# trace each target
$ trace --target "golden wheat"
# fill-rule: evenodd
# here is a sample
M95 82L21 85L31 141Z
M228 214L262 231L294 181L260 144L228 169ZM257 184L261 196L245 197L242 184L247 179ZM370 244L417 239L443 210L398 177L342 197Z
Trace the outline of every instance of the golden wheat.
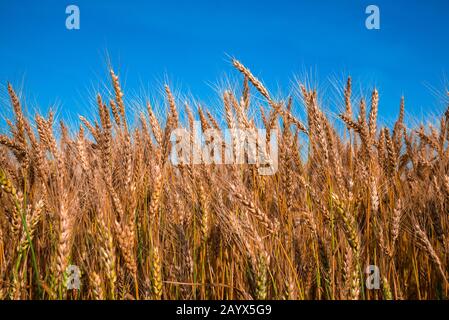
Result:
M398 118L391 129L378 122L379 92L373 89L368 115L365 98L361 98L357 117L352 113L352 79L348 78L341 102L341 120L350 132L340 136L338 125L323 109L318 91L299 85L300 95L274 101L267 87L236 59L231 62L243 77L241 91L227 88L220 93L222 107L207 108L194 102L185 101L185 117L177 106L178 97L165 85L166 110L154 110L148 101L137 115L139 126L127 120L128 105L116 74L111 70L112 96L97 96L98 118L89 120L81 116L78 132L71 132L64 121L55 129L53 111L46 116L26 114L12 86L7 85L14 117L7 121L10 131L0 137L0 299L63 299L69 297L66 284L68 265L81 268L82 286L70 297L80 299L282 299L448 299L449 238L448 234L449 186L449 107L437 124L410 128L406 126L404 97L400 101ZM258 176L260 164L196 165L192 162L176 167L169 160L172 130L183 126L189 133L190 143L195 139L194 122L198 116L202 131L215 127L223 137L225 129L255 129L260 119L269 142L274 128L279 147L279 169L272 176ZM380 269L380 290L370 290L365 286L364 271L371 264ZM307 118L303 123L297 115L298 100L304 104ZM234 155L240 136L232 136ZM166 121L158 117L160 112L167 114ZM258 152L265 152L258 142Z

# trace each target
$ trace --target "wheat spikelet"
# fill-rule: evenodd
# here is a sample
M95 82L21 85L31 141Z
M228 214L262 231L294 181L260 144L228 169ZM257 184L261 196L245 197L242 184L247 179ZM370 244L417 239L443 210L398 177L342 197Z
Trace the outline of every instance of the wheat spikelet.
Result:
M99 141L99 134L96 128L92 126L90 122L85 118L83 116L79 116L79 118L83 123L95 139L97 141Z
M359 237L357 233L357 228L356 223L353 216L345 210L343 205L337 196L334 193L332 196L332 200L335 202L336 208L343 221L348 242L352 249L356 260L359 258L360 252L360 244Z
M208 205L204 188L202 183L200 182L198 183L199 193L199 199L201 210L201 228L202 240L204 244L207 240L209 236L209 226L210 214L208 209Z
M165 85L165 90L167 95L168 103L169 101L170 115L173 120L173 126L176 127L178 126L179 118L175 102L174 98L172 94L168 85Z
M130 271L134 278L138 277L137 276L137 265L135 259L135 255L134 251L135 247L135 231L133 225L121 225L116 219L115 223L115 227L117 238L118 243L123 255L127 269Z
M449 176L447 175L444 176L444 182L443 180L444 186L444 188L447 195L449 196Z
M118 107L119 112L121 116L121 119L125 127L126 128L128 127L127 126L125 114L125 108L123 100L123 95L124 95L121 89L118 76L116 75L112 69L110 69L110 73L112 81L115 94L115 100Z
M210 126L207 120L201 107L202 106L198 106L198 114L200 119L201 127L202 132L206 132L210 127Z
M25 126L25 119L24 117L19 99L17 96L10 83L8 83L7 87L13 108L15 116L16 124L15 123L16 131L16 137L20 145L24 146L26 145Z
M116 270L116 259L113 240L112 235L110 231L105 222L104 217L98 217L98 224L100 243L100 257L107 276L112 300L115 296L115 288L117 279Z
M112 113L114 118L115 123L120 127L121 125L120 114L116 104L114 101L115 100L110 99L109 103L111 108Z
M155 299L160 300L162 296L162 269L161 260L158 247L154 247L153 249L152 260L152 290L154 294Z
M89 276L90 281L92 285L92 294L94 299L97 300L104 300L105 298L105 293L103 288L102 283L100 276L96 272L92 272Z
M401 149L400 139L403 132L404 122L404 118L405 110L404 112L405 106L405 101L404 97L401 97L400 105L400 109L398 118L394 125L393 132L393 140L395 144L397 150Z
M257 300L265 300L267 297L267 271L268 257L263 253L262 253L257 256L256 275L256 291L255 296Z
M351 77L348 77L346 85L344 92L345 104L345 114L349 119L352 118L352 110L351 101L352 85L352 81Z
M351 282L353 267L353 259L352 250L348 249L347 249L344 256L343 264L343 268L342 279L344 287L344 298L346 298L350 296L351 292L351 287L352 283Z
M0 144L5 146L11 149L23 154L25 151L24 146L19 144L15 141L14 141L7 137L3 135L0 135Z
M423 244L425 248L430 256L431 260L438 266L438 269L443 279L445 284L447 285L448 283L444 269L441 261L434 249L428 238L426 234L421 228L418 223L415 220L414 224L414 228L419 239Z
M374 138L376 134L377 123L378 103L379 99L378 92L376 89L373 90L371 101L371 107L369 117L369 134L372 140Z
M163 176L162 171L163 170L156 166L155 171L156 171L154 179L154 185L153 183L154 188L152 193L151 195L150 210L149 208L150 215L154 217L157 214L159 206L159 203L162 191L163 185Z
M78 138L76 142L76 145L80 161L82 167L85 172L89 172L89 163L86 146L84 136L84 130L82 126L80 126L79 131Z
M30 245L33 240L34 236L37 226L41 219L44 205L44 202L41 200L35 204L33 209L29 208L28 213L26 217L27 221L27 226L28 230L24 230L17 249L18 252L24 252L29 249ZM28 231L28 235L27 232L25 232Z
M385 127L384 131L385 137L385 141L387 152L388 171L391 177L395 172L396 170L396 161L397 157L395 148L390 136L389 129Z
M399 236L400 225L402 214L402 205L401 200L398 200L393 212L392 223L391 236L393 245L394 245Z
M185 102L185 110L187 114L188 120L189 125L190 133L193 134L194 126L194 118L192 110L187 102L186 104Z
M249 129L251 126L246 115L245 109L244 109L242 105L238 103L234 95L233 94L228 92L228 97L236 113L238 122L240 126L240 127L244 128Z
M422 126L419 131L416 132L422 141L430 146L437 151L441 153L441 151L440 147L438 143L434 138L429 136L424 133L424 129Z
M371 208L373 213L375 214L378 212L379 206L379 198L378 194L377 187L376 179L373 177L371 177L370 182L371 186L370 190L371 194Z
M294 280L293 280L291 275L290 274L287 276L285 276L284 287L285 287L284 292L283 299L286 300L295 300L296 298L295 287Z
M344 121L348 128L349 129L351 129L357 132L360 132L361 130L360 125L352 120L351 117L346 114L340 114L339 117Z
M232 193L244 206L251 214L253 214L260 223L265 226L266 229L271 233L276 233L276 232L278 228L278 223L276 220L272 221L267 217L265 213L260 210L254 203L246 198L246 196L241 193L237 191L236 187L234 185L230 185L230 189Z
M360 291L360 279L358 273L356 269L354 269L351 278L350 299L353 300L357 300L359 299Z
M149 102L147 104L147 108L149 116L150 123L154 137L159 146L162 146L162 133L161 128L158 121L156 116L155 115Z
M67 195L63 194L59 209L59 237L57 251L56 264L56 268L59 280L59 286L63 285L64 278L63 276L65 272L68 265L69 258L70 252L70 243L73 229L72 228L72 220L69 214L68 207L67 199Z
M233 59L232 62L235 68L238 70L247 77L247 78L260 93L269 101L271 101L268 91L263 85L250 71L250 70L245 67L242 63L235 59Z

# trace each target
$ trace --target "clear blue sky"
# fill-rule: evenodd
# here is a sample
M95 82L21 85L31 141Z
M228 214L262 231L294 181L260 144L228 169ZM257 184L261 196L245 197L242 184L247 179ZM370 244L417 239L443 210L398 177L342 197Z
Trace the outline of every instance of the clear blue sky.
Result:
M161 83L166 77L181 91L190 92L208 102L215 95L210 87L227 73L236 75L229 62L229 56L235 56L248 66L274 92L279 86L287 93L293 76L313 73L313 78L323 90L332 92L329 78L342 82L349 73L367 89L377 86L381 94L380 114L386 119L396 116L400 95L406 95L408 114L438 113L444 110L443 100L449 69L449 0L409 1L357 1L353 0L333 1L260 1L211 1L113 1L89 1L85 0L63 1L0 1L0 104L4 109L6 80L18 87L22 87L31 107L37 107L44 111L55 102L63 112L83 113L89 104L86 100L106 79L107 56L125 81L125 93L128 97L145 86L159 86L151 90L160 90ZM365 7L370 4L379 5L381 15L381 29L377 31L365 29ZM81 15L81 30L66 30L65 25L65 7L70 4L79 5ZM335 95L329 94L327 103L329 108L335 108ZM439 96L434 93L434 89L439 91Z

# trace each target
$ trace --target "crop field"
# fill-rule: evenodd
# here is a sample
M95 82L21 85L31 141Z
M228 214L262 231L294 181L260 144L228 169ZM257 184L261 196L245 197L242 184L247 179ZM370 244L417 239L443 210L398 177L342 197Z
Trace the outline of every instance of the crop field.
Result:
M398 299L446 299L449 293L449 216L449 109L432 123L408 127L405 117L406 101L398 98L397 119L391 127L378 123L379 92L374 88L371 95L360 99L353 94L351 78L341 89L341 111L335 116L325 112L320 103L320 91L297 82L295 93L276 98L249 69L235 58L231 60L240 85L220 91L220 104L209 106L180 99L166 85L163 106L146 101L137 112L129 107L127 93L122 91L119 77L110 70L110 94L98 94L96 116L79 117L74 127L56 119L52 111L45 115L27 113L15 89L8 85L12 118L0 138L0 299L359 299L377 300ZM227 129L231 134L230 144L222 141L215 156L232 149L229 163L205 161L205 152L192 149L204 161L173 163L174 148L173 131L181 128L191 143L198 130L202 133L212 129L221 137ZM271 154L268 166L277 165L271 174L259 174L266 164L244 153L238 162L235 152L237 145L246 139L239 133L263 129L265 134L256 141L256 153Z

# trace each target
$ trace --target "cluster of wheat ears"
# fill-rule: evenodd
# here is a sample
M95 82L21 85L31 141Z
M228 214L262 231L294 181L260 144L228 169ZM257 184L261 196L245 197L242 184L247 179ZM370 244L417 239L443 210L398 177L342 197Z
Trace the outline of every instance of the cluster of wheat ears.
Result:
M404 125L404 99L400 104L398 117L392 129L377 126L378 92L373 90L368 111L364 98L358 104L357 117L353 114L350 78L344 89L344 111L340 115L343 131L339 133L319 105L316 91L299 85L297 100L303 104L307 120L302 122L293 113L294 99L274 99L260 81L240 61L232 60L233 65L244 77L242 89L222 91L223 125L204 106L184 104L180 109L170 88L166 86L166 120L162 121L148 102L135 125L128 125L123 95L117 75L111 70L113 92L110 97L97 96L99 121L80 118L79 130L72 135L62 121L56 129L53 112L46 117L37 114L32 122L25 116L18 96L9 84L8 88L15 119L8 122L10 134L0 136L0 299L445 299L448 295L449 242L448 234L449 188L449 109L441 118L441 124L411 129ZM260 116L267 131L278 128L279 168L275 175L262 176L257 173L257 165L172 165L169 160L171 130L184 126L192 130L197 112L203 130L210 128L254 128L256 121L249 111L260 107ZM79 289L67 289L67 267L76 265L81 272ZM378 266L380 288L367 288L365 269L371 265Z

